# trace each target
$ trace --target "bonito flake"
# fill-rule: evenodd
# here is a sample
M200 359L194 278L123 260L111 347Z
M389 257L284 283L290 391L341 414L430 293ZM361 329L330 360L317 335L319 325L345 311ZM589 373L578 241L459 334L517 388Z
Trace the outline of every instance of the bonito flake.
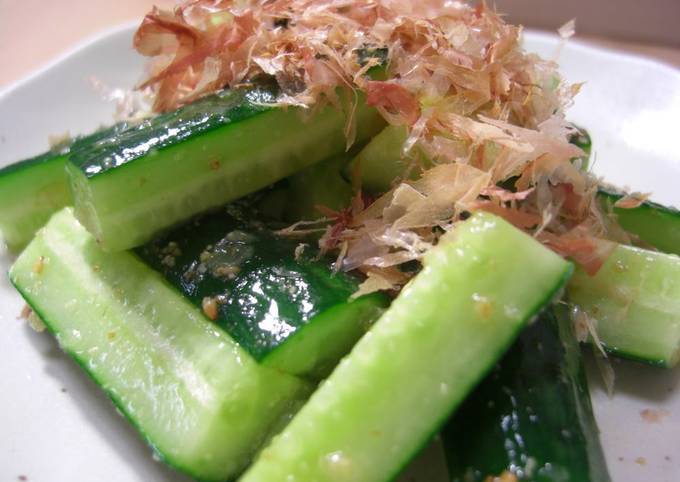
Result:
M613 233L621 231L595 201L598 181L572 161L585 154L568 139L578 131L565 120L565 111L582 86L565 84L554 62L523 51L521 27L507 24L497 12L482 3L475 5L449 0L211 0L195 0L179 4L172 12L155 9L145 17L134 38L135 49L151 58L146 78L138 88L153 92L153 109L161 113L226 87L233 87L267 78L279 86L278 104L313 109L325 104L339 105L340 96L375 107L388 124L405 127L406 135L401 151L406 156L415 149L428 160L410 168L414 179L395 179L391 190L371 199L359 189L351 206L339 213L324 211L328 225L320 241L322 250L337 252L336 269L360 270L369 275L362 291L399 289L416 270L398 268L417 261L448 231L476 210L496 213L562 255L582 264L590 274L597 271L611 251ZM345 132L350 146L355 135L350 114ZM559 30L564 40L573 34L573 22ZM309 226L298 225L285 231L293 235L298 228L309 232ZM379 68L379 77L370 73Z

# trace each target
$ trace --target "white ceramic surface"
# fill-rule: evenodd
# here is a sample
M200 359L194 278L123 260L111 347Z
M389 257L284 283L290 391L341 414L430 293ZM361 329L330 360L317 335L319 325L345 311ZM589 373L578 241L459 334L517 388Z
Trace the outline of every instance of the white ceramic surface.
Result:
M23 304L4 276L0 277L0 481L14 481L23 475L33 482L129 482L180 481L188 479L151 460L150 452L80 369L61 353L49 335L34 333L16 318ZM593 138L597 172L616 184L629 185L640 191L653 191L658 202L680 204L680 72L652 61L601 50L570 42L562 51L560 59L564 74L570 81L587 81L568 117L589 129ZM26 79L0 93L0 166L46 150L48 134L88 132L100 124L110 123L113 108L94 93L89 80L93 76L112 86L131 86L138 77L143 61L131 50L131 25L103 34ZM610 471L615 482L680 482L680 370L665 371L617 361L617 389L613 400L606 397L596 371L590 370L592 396ZM526 48L552 58L558 42L554 36L529 32L525 40ZM413 470L419 482L434 482L438 457L435 447L420 468ZM659 424L645 422L639 413L645 409L666 410ZM0 271L5 272L11 262L11 256L0 254Z

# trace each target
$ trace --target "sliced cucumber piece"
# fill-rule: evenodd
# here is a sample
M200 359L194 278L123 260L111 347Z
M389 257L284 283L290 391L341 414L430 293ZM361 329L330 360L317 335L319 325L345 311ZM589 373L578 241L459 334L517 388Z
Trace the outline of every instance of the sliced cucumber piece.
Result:
M353 174L358 171L360 175L362 189L372 193L384 193L393 187L396 181L407 179L414 180L418 178L422 169L432 168L432 162L416 145L409 154L404 155L403 148L408 136L407 127L390 125L385 128L366 145L352 161L345 171L345 177L350 179ZM570 142L584 150L585 156L581 159L582 169L587 170L592 144L589 134L584 129L573 135ZM493 145L489 145L485 155L492 156L497 149Z
M351 162L346 172L347 177L351 176L353 172L358 171L360 175L362 189L372 193L383 193L392 188L395 181L403 179L405 175L411 179L417 178L420 173L416 160L416 154L404 155L403 146L407 139L407 129L403 126L388 126L372 139Z
M680 359L680 257L627 246L618 246L595 276L591 277L578 268L568 286L568 299L595 323L597 334L605 349L617 355L667 367L675 366Z
M286 214L287 220L295 222L301 220L315 220L324 216L318 207L322 206L332 210L339 211L350 206L353 193L351 185L342 177L341 172L349 160L346 155L342 154L307 168L295 174L288 179L288 196Z
M557 306L544 312L538 320L521 333L517 341L494 369L465 401L443 430L441 436L452 482L486 482L496 477L505 481L501 474L513 474L516 480L540 482L578 481L583 482L606 482L610 480L599 439L597 426L594 418L583 364L571 321L565 309Z
M224 480L235 476L247 466L252 456L274 429L289 417L310 392L310 386L299 379L260 366L225 333L211 323L157 274L129 253L104 254L67 208L54 216L29 245L11 269L10 278L25 299L55 335L63 349L71 355L107 393L163 460L193 476L206 480Z
M18 251L28 243L38 229L45 224L53 213L70 203L71 198L65 170L67 152L50 152L17 163L0 170L0 230L10 251Z
M381 482L392 478L433 435L469 392L503 354L519 332L561 289L571 271L570 264L503 220L487 214L476 214L444 239L425 257L423 270L404 289L388 310L321 386L283 432L276 437L242 478L242 482L300 481L319 482ZM531 283L523 283L527 266L532 266Z
M600 190L598 197L606 210L613 209L621 226L628 231L661 251L672 254L680 255L680 212L674 208L664 206L648 201L635 208L627 209L614 207L614 203L624 196L620 194L604 190Z
M351 151L335 156L303 169L274 185L267 192L263 192L257 206L261 213L266 215L270 218L290 224L304 220L308 221L328 217L328 209L333 211L340 212L350 206L353 194L352 186L344 177L343 172L352 158L353 147Z
M392 187L392 183L401 178L408 165L408 159L404 159L402 153L403 145L407 138L407 129L403 126L387 126L369 142L367 146L362 149L349 165L348 172L351 173L358 170L360 174L362 188L369 192L378 193L387 191Z
M226 91L200 100L171 113L154 118L133 129L99 142L72 155L67 166L75 198L76 216L106 250L117 251L141 245L161 230L208 209L219 206L269 185L307 166L345 150L346 140L344 134L345 114L331 107L326 107L304 122L299 109L270 108L263 104L274 101L273 93L262 89ZM362 104L355 113L358 142L372 137L384 124L378 113Z
M318 259L318 250L309 245L296 257L295 252L299 242L275 236L271 231L245 213L238 213L236 205L228 208L237 218L223 210L188 223L136 251L145 262L158 271L196 306L203 309L259 362L289 373L320 378L327 375L380 315L387 302L386 297L376 293L350 302L349 298L358 288L359 280L344 273L333 273L329 259Z
M125 129L128 125L121 123L109 128L103 129L87 136L75 139L71 144L35 157L12 164L0 170L0 230L10 250L18 251L30 241L37 230L49 220L50 216L72 202L65 166L69 150L77 149L84 143L93 142L97 139Z

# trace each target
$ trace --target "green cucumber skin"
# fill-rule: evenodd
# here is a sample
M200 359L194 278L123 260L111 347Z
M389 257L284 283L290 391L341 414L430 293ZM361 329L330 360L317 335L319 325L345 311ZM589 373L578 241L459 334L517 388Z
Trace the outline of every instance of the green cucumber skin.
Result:
M266 108L261 103L272 97L264 90L252 90L245 93L237 91L214 96L143 124L139 127L100 142L90 150L83 150L71 157L67 167L75 200L76 216L97 239L105 250L117 251L141 245L162 230L177 224L199 213L225 204L240 197L263 188L308 166L345 150L346 140L344 134L345 114L330 107L323 108L305 123L298 109ZM360 104L356 112L357 142L365 141L383 126L384 122L376 111Z
M602 342L602 350L609 355L624 359L658 368L673 368L677 362L670 364L666 360L643 355L639 355L634 352L619 347L615 347L607 345ZM592 340L590 340L591 344Z
M271 110L263 104L275 101L275 92L264 89L251 90L225 90L213 95L200 99L177 110L150 118L121 132L113 133L109 136L103 136L80 143L79 148L72 153L69 160L89 178L113 171L155 151L161 150L202 135L230 124L235 124Z
M240 482L262 482L292 480L311 482L378 482L392 479L443 424L451 412L502 355L525 324L556 296L570 275L571 265L504 221L487 214L475 214L426 255L424 268L402 292L385 313L313 395L284 431L276 436L242 478ZM518 283L528 264L532 265L535 284Z
M572 134L569 140L570 142L583 150L584 154L580 159L581 163L580 169L584 172L588 170L590 165L590 159L592 151L592 139L590 135L587 130L574 126L579 131L573 134Z
M52 163L54 158L59 158L69 153L69 147L64 148L54 151L50 150L39 155L12 163L0 169L0 179L3 179L7 176L28 170L36 169L46 164Z
M69 152L79 149L83 145L127 128L127 124L122 123L108 128L102 129L92 134L72 140L68 145L56 150L52 150L37 156L17 162L0 169L0 229L10 251L19 252L31 239L37 230L49 220L50 216L72 202L65 166Z
M10 271L11 281L56 337L62 347L101 387L162 459L172 466L202 480L217 481L232 479L247 466L256 450L288 420L313 389L311 385L299 379L259 366L225 333L216 327L153 272L128 253L106 254L101 252L94 240L75 220L69 208L55 215L23 252Z
M578 268L568 286L567 294L570 302L596 321L597 333L606 350L613 354L658 366L674 367L680 359L680 257L622 245L617 247L596 275L591 277Z
M40 156L10 166L0 172L0 230L9 249L13 252L18 252L28 243L36 231L47 222L52 214L70 203L71 197L65 172L66 154L60 153L55 154L47 153Z
M641 240L666 253L680 255L680 211L674 208L647 201L635 208L627 209L614 207L614 203L624 196L616 193L601 189L598 194L598 198L606 211L613 210L621 226L629 232L638 236Z
M447 423L441 435L452 482L484 482L490 476L498 476L506 471L511 472L521 481L542 482L576 481L583 482L606 482L610 480L599 439L597 426L593 415L585 373L572 324L565 310L556 307L544 311L537 321L526 329L496 367L464 402L457 412Z
M342 272L334 273L329 259L318 259L318 250L308 245L302 255L296 260L295 250L300 241L278 237L261 223L233 205L193 221L136 250L137 255L148 265L162 274L166 280L200 309L204 299L223 296L224 302L219 304L215 322L226 331L257 360L288 373L319 378L328 372L350 349L382 311L387 302L384 296L376 294L348 302L349 297L358 289L359 279ZM180 254L168 265L165 247L174 242ZM225 267L232 271L231 275L219 274Z
M130 128L131 124L121 122L112 126L101 128L90 134L83 136L79 136L71 139L64 144L49 150L42 154L13 163L0 169L0 179L11 174L27 170L31 171L36 168L43 165L52 163L54 158L74 152L76 152L99 141L120 133Z
M340 303L325 310L311 319L286 338L280 341L260 362L264 365L291 374L305 377L312 380L321 381L328 377L340 360L350 352L352 348L370 328L374 322L380 318L389 304L388 298L381 293L373 293L353 300Z

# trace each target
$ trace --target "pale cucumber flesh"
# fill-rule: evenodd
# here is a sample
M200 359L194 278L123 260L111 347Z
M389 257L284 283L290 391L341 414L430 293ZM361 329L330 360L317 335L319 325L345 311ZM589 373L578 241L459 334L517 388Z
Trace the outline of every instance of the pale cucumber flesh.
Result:
M238 117L231 121L229 115L221 115L219 125L173 142L164 141L158 149L146 149L145 144L157 140L156 130L148 140L135 131L135 144L109 155L111 167L100 160L96 163L71 160L67 166L75 199L76 215L106 251L118 251L141 245L159 232L206 210L217 207L267 186L321 160L345 151L345 114L331 107L323 108L310 119L305 120L299 110L275 108L264 110L244 98L243 103L230 107ZM368 139L382 128L383 122L375 110L360 105L355 114L358 144ZM125 158L117 165L117 155L143 149L142 155ZM172 121L182 128L182 120L180 116ZM200 129L191 125L184 130ZM171 138L171 128L164 133Z
M357 155L351 162L348 168L348 176L359 174L362 188L371 193L379 193L388 191L396 180L400 180L409 169L414 167L414 159L404 155L402 151L407 137L407 129L403 126L388 126L373 138Z
M607 350L615 354L657 365L672 367L680 360L680 257L628 246L618 246L595 276L591 277L578 268L568 286L568 299L592 321L599 338Z
M9 272L12 282L57 338L60 344L96 381L165 461L202 480L225 480L237 476L248 464L256 451L308 396L312 387L299 379L260 366L224 332L208 321L203 314L130 253L103 254L89 234L74 218L68 207L54 216L45 228L41 229Z
M36 231L44 225L55 212L72 203L72 198L65 166L70 153L94 142L125 130L130 126L125 123L119 123L113 126L100 129L89 135L68 139L64 145L55 146L49 151L37 156L16 162L0 169L0 233L11 251L18 252L31 240Z
M477 214L460 226L427 255L424 268L321 386L283 432L275 437L240 482L298 481L311 482L379 482L390 480L436 432L449 415L506 350L518 333L560 290L571 272L570 264L502 220L487 214ZM529 264L532 268L530 282L523 282Z
M28 243L36 231L46 223L52 214L70 203L71 199L65 168L67 154L59 153L54 154L48 153L39 157L10 166L0 171L0 232L11 251L18 251Z

